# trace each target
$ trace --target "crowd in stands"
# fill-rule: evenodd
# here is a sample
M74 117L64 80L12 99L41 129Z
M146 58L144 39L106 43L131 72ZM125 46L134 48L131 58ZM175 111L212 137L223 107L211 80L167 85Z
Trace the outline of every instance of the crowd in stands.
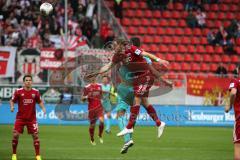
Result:
M40 15L39 8L40 4L45 1L37 0L8 0L6 1L0 0L0 45L5 46L9 45L11 46L15 46L19 48L26 47L38 48L45 47L53 47L54 43L49 39L50 35L63 35L64 31L64 0L59 0L54 6L54 12L49 16L43 17L45 16ZM85 38L88 42L92 41L97 33L101 36L101 39L105 42L111 29L107 23L106 25L106 21L102 21L104 27L101 27L102 30L99 31L99 25L97 13L97 5L95 0L73 0L68 2L68 23L69 35L79 36ZM48 2L53 2L53 0Z

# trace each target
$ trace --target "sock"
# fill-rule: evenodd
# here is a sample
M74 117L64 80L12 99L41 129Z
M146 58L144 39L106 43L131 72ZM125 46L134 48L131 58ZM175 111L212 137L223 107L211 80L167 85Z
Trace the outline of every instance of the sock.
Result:
M89 133L91 141L94 141L94 131L95 127L89 127Z
M130 129L133 128L134 125L136 121L137 117L139 113L140 105L134 105L136 106L132 106L130 109L131 115L130 113L129 121L126 127L126 128Z
M155 122L158 127L159 125L160 127L161 123L157 115L156 110L152 107L154 106L150 105L146 108L144 108L148 111L147 112Z
M126 116L119 116L118 119L118 124L120 131L124 129L126 127L127 121ZM122 137L124 137L124 141L125 143L129 141L130 139L131 141L131 134L127 134Z
M106 121L106 131L110 131L111 122L111 118L107 118Z
M34 140L34 145L36 156L40 155L40 141L38 140Z
M16 153L18 142L18 140L14 139L12 141L12 150L13 154L17 154Z
M102 137L102 135L104 128L104 124L105 123L101 122L99 124L99 137Z

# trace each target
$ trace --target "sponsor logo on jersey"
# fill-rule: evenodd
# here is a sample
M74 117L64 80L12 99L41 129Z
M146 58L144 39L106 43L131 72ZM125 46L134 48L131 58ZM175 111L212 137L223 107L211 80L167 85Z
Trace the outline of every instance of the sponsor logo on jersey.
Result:
M23 102L25 104L29 104L33 103L33 99L24 99Z
M23 92L21 95L22 96L24 96Z

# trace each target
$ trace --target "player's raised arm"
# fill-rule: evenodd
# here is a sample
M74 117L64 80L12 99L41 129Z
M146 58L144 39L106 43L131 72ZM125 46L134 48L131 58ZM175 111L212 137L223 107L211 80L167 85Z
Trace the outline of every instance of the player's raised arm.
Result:
M114 64L116 63L110 62L104 66L97 72L90 74L89 74L85 77L90 78L91 78L100 74L103 74L107 72L116 65Z
M148 57L152 60L158 62L162 65L165 65L163 66L168 67L169 63L169 62L158 57L145 51L141 51L143 52L141 53L143 57L144 56Z
M228 113L231 109L234 104L235 99L236 97L237 89L235 88L231 88L230 91L230 104L225 106L225 112Z

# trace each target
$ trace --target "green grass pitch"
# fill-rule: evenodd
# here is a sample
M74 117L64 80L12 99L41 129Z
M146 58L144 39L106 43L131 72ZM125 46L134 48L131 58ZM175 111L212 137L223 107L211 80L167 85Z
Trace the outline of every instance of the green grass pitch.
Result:
M150 127L136 126L134 134L134 139L135 145L129 149L128 153L123 155L120 154L120 149L123 144L123 139L115 136L118 131L118 127L113 127L111 135L104 134L104 144L100 144L96 137L97 146L91 146L90 144L87 126L45 126L41 125L40 129L41 153L43 160L228 160L233 159L232 128L210 127L166 127L163 135L160 140L156 138L157 134L156 128ZM0 160L11 160L11 149L12 125L0 125ZM20 138L18 149L18 160L34 160L34 152L32 144L32 138L26 134L26 127L25 132ZM98 131L98 127L95 131L95 136Z

